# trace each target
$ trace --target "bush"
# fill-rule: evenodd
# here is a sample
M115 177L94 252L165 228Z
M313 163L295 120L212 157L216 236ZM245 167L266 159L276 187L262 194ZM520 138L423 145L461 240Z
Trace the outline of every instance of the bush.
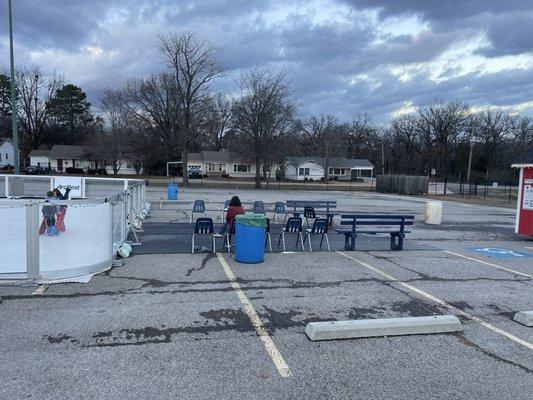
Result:
M230 178L230 177L227 173L223 173L222 176L222 178Z
M79 168L69 167L68 166L65 170L67 174L83 174L83 169Z

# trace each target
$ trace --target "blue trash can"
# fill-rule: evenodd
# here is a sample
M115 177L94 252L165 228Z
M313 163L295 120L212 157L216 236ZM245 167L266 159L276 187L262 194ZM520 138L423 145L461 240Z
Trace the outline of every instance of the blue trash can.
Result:
M242 263L259 263L264 261L265 235L265 228L257 226L248 226L245 221L241 222L237 219L236 223L235 238L235 261Z
M167 191L167 196L168 200L178 200L178 184L172 183L174 184L168 184Z

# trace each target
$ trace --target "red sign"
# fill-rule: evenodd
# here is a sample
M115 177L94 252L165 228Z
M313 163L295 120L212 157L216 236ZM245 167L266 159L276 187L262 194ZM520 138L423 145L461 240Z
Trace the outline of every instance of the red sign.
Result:
M518 218L518 234L533 236L533 168L529 168L523 168L521 173L520 192L518 208L519 215Z

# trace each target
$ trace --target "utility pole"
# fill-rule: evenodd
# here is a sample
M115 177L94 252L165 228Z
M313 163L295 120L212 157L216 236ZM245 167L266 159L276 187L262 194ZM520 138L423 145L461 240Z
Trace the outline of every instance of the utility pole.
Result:
M17 116L16 93L14 62L13 39L12 12L12 0L8 0L8 4L9 10L8 14L9 16L9 31L10 53L11 93L11 102L12 124L12 132L14 151L14 174L20 174L19 143L17 124Z
M382 175L385 175L385 164L384 147L384 142L382 139L381 148L381 152L382 170Z
M468 160L467 179L468 183L470 181L471 167L473 152L473 140L470 140L469 158Z

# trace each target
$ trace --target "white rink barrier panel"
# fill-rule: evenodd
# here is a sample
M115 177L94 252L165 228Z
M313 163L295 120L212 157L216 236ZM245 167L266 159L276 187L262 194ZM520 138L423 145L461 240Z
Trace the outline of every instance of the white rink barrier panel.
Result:
M57 201L45 203L43 199L31 198L20 198L0 199L0 279L58 280L77 277L100 272L110 267L120 247L127 239L133 223L140 213L147 213L144 181L128 182L127 190L123 189L125 180L121 180L120 190L111 196L100 198ZM59 232L58 235L49 235L45 228L43 208L51 205L55 207L55 225Z
M141 179L106 178L96 177L82 177L58 175L18 175L0 174L0 197L22 197L31 196L44 197L49 190L58 187L63 191L66 186L72 186L71 198L101 198L113 195L129 188L133 188L145 185L145 181Z

